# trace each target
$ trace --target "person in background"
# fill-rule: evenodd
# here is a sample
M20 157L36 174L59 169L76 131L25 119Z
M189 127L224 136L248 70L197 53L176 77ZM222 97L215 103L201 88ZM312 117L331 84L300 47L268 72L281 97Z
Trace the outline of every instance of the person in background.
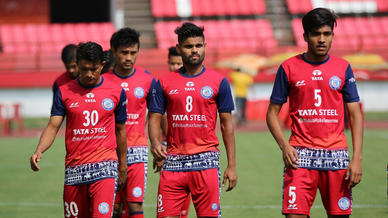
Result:
M249 88L253 83L253 79L251 75L247 73L243 72L238 68L237 68L230 73L230 77L233 85L234 90L236 107L236 111L237 125L242 125L246 123L246 108L247 96L249 89Z

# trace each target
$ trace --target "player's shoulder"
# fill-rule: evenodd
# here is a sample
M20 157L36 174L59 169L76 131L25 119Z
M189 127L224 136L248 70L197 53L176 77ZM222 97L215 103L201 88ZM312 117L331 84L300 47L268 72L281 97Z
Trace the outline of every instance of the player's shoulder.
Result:
M107 72L101 75L101 76L105 78L109 78L109 79L117 77L114 73L113 70L111 70Z
M220 82L225 78L227 78L219 72L215 70L211 69L205 68L205 70L202 76L204 76L207 80L216 82Z
M150 73L150 71L144 68L137 66L135 66L135 74L137 77L141 77L149 80L151 80L155 77Z
M55 79L55 82L57 86L60 86L69 82L73 80L74 80L74 79L70 77L70 75L66 72L64 72Z
M292 65L295 64L300 63L304 63L304 61L302 55L303 54L299 54L288 58L282 62L282 66Z
M329 58L329 62L330 60L332 64L339 65L348 66L349 64L350 63L346 60L340 57L334 56L335 55L330 55Z

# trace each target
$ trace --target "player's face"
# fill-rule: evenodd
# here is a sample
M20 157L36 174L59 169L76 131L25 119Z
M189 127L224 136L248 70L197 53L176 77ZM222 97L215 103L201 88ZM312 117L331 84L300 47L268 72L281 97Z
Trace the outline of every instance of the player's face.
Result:
M86 86L94 86L100 83L101 81L100 73L103 67L103 63L96 63L82 59L78 61L79 77L81 83Z
M125 71L131 71L133 68L137 58L139 50L138 44L133 44L135 45L127 46L120 46L116 49L118 50L113 49L113 54L116 60L116 66L122 70Z
M308 33L304 33L304 39L308 44L308 53L318 59L322 58L326 58L327 54L331 47L332 42L334 35L333 31L331 27L327 25L325 25Z
M189 37L177 47L177 52L181 55L183 63L185 64L192 65L202 65L203 60L204 60L206 44L203 38L201 37Z
M69 63L64 63L65 68L67 73L69 73L72 78L76 78L78 75L78 67L76 61L73 61Z
M168 60L168 64L170 72L176 71L177 70L183 66L183 64L181 56L169 56Z

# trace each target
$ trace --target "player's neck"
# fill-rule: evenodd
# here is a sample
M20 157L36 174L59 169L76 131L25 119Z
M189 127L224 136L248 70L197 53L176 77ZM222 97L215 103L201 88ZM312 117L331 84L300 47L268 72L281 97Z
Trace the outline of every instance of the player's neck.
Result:
M184 70L185 68L184 74L186 75L193 76L198 74L202 72L203 68L202 64L200 65L184 65Z
M120 68L116 65L115 69L114 69L116 74L120 76L121 77L127 77L133 73L135 68L134 67L128 70L121 68Z
M324 62L328 58L329 54L327 54L323 56L319 56L314 54L310 51L307 51L304 55L304 56L306 59L307 60L314 63Z

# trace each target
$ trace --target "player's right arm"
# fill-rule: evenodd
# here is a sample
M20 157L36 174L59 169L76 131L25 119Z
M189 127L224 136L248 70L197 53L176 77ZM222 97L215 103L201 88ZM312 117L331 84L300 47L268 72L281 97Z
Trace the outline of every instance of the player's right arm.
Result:
M267 125L272 135L275 139L281 150L283 154L283 160L286 167L291 167L295 169L297 168L298 160L298 156L296 150L289 144L284 135L281 127L279 118L278 116L282 106L282 104L278 104L274 103L271 102L268 108L266 118Z
M160 130L161 126L162 114L157 112L150 112L149 125L149 135L151 143L151 151L156 161L160 161L165 159L166 157L166 150L161 141L161 132Z
M62 116L51 116L49 121L40 138L39 144L38 145L34 153L30 158L30 162L31 168L34 171L39 171L40 169L38 165L38 163L41 159L42 155L46 150L50 148L63 121L64 117Z
M270 104L267 111L266 119L267 125L270 131L280 148L282 152L283 160L286 167L290 167L296 169L299 161L297 152L294 147L289 144L284 135L281 127L279 117L279 113L283 105L287 100L289 93L289 85L287 76L285 71L281 65L277 72L270 100Z

